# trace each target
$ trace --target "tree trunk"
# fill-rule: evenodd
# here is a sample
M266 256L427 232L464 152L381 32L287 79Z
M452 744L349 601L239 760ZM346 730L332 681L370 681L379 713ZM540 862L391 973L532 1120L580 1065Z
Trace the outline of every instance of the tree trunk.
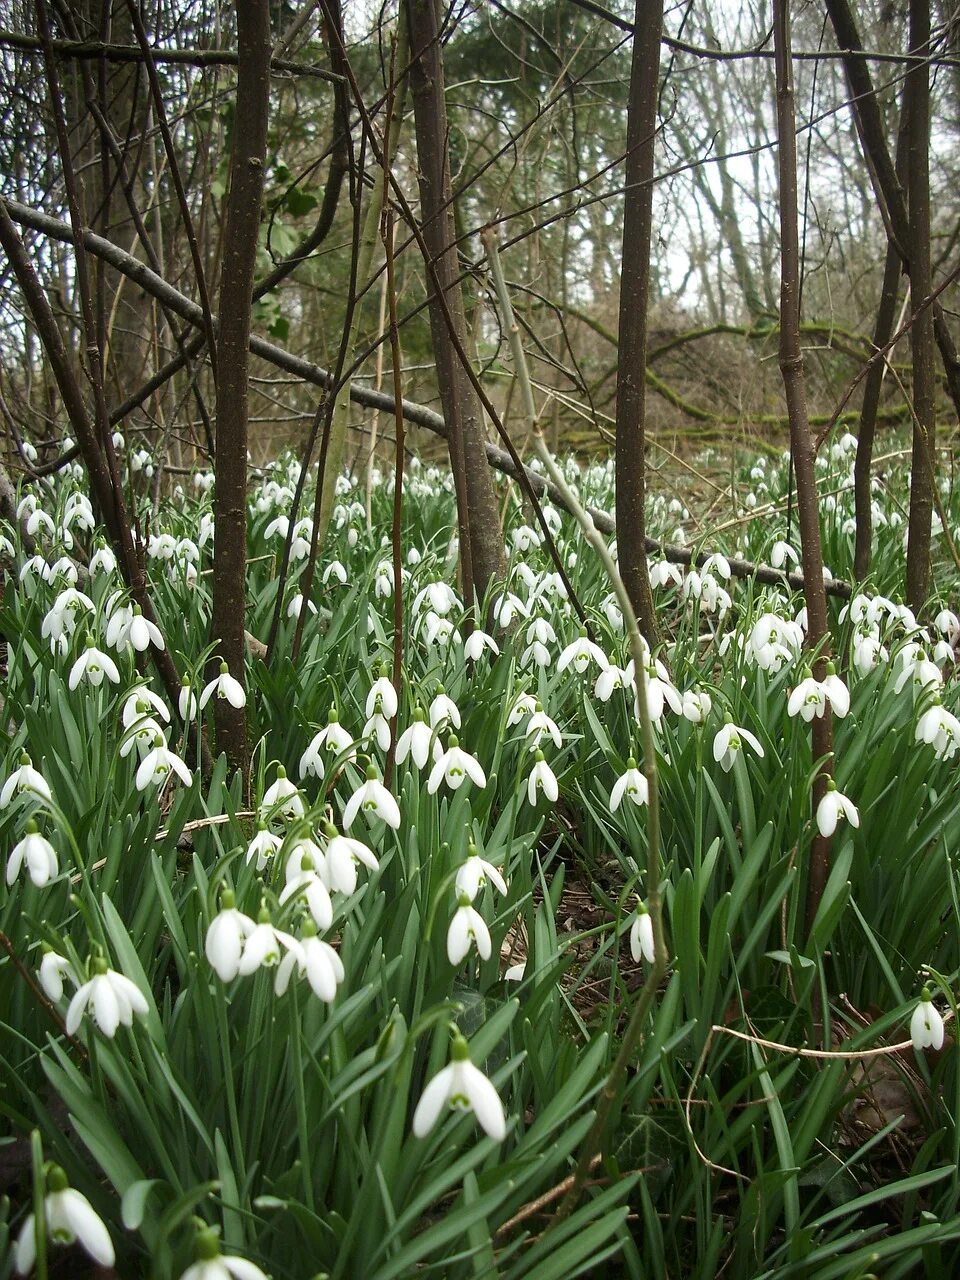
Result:
M225 662L233 678L244 683L247 441L249 344L254 273L258 243L269 103L271 40L268 0L245 0L237 6L239 56L236 119L232 143L230 188L227 204L217 350L217 417L214 504L215 524L212 629L215 646L213 663ZM226 752L232 767L247 770L246 720L244 710L235 708L225 699L215 699L218 748Z
M411 54L411 83L414 108L423 237L461 349L469 347L453 222L444 81L437 0L406 0ZM478 605L491 583L505 574L505 554L497 504L486 460L482 411L477 394L458 358L441 302L435 295L430 302L430 319L440 397L449 435L450 456L456 482L464 590L468 595L472 586Z
M659 81L660 44L663 12L662 0L637 0L627 122L626 190L624 205L622 267L621 271L616 416L616 514L619 568L642 632L652 648L658 637L646 559L645 496L645 423L646 349L652 219L652 189Z
M917 612L926 604L930 585L930 547L933 504L935 421L934 320L931 307L925 307L911 326L914 420L906 577L906 602ZM914 311L932 290L930 247L930 198L929 175L930 104L929 69L926 61L912 64L905 80L904 107L908 116L908 147L907 158L911 304ZM910 0L910 52L926 59L930 51L930 0Z
M776 63L781 242L781 279L779 359L790 425L807 614L807 644L820 655L814 669L821 679L829 646L828 620L823 576L818 501L814 461L814 445L809 426L803 360L800 339L800 274L796 126L790 29L789 0L774 0L774 32ZM813 840L808 872L806 907L806 930L812 927L829 873L831 840L816 834ZM823 760L813 786L813 813L827 789L831 774L832 740L831 712L828 706L823 715L812 722L812 751L814 760Z

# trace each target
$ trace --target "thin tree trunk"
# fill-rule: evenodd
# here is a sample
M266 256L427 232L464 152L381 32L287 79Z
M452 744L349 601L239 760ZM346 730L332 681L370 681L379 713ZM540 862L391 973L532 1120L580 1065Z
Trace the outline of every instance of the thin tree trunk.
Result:
M476 391L460 363L439 298L431 298L430 319L440 397L449 435L451 461L457 486L460 549L465 593L474 592L478 605L492 581L505 575L505 556L497 503L486 461L482 411ZM414 110L423 237L462 350L468 342L453 223L446 106L437 0L406 0L411 54L411 81Z
M839 47L849 55L843 59L851 100L851 107L878 203L890 238L896 245L905 266L909 271L912 251L910 221L907 210L907 202L889 150L868 59L857 55L863 52L863 46L849 0L825 0ZM938 300L932 308L933 329L946 376L948 390L956 411L960 417L960 357ZM910 96L910 78L915 74L929 76L924 64L915 64L906 79L905 99ZM912 289L912 302L915 309L927 294L919 295ZM929 33L929 11L926 27ZM914 42L911 29L911 47Z
M268 0L247 0L237 6L238 54L237 106L231 160L231 178L227 206L217 348L217 418L214 502L215 532L212 626L215 662L225 661L233 678L244 683L247 441L249 345L253 283L258 241L266 146L269 99L271 44ZM227 699L215 699L218 748L225 751L232 766L246 771L247 757L245 710L234 708Z
M929 306L917 317L911 329L913 380L914 421L906 577L906 602L917 612L927 601L930 584L930 548L933 504L935 425L934 316ZM926 60L912 64L905 81L904 107L908 115L908 156L907 160L911 302L915 306L931 292L929 151L930 129L930 97L929 70ZM930 0L909 0L910 52L927 59L930 49Z
M642 632L652 648L658 635L645 551L645 422L646 350L652 220L652 189L659 81L660 47L663 12L662 0L637 0L627 122L626 190L624 206L623 243L620 294L615 457L616 469L616 513L619 567Z
M824 584L813 441L809 426L803 360L800 339L800 272L795 101L794 97L789 0L774 0L773 14L776 61L778 145L781 240L781 299L779 359L791 431L807 614L807 643L819 655L814 671L821 679L830 642ZM808 871L805 926L810 931L829 874L831 839L814 835ZM827 790L832 758L832 720L829 705L822 716L812 722L812 748L814 760L822 760L813 788L813 813Z

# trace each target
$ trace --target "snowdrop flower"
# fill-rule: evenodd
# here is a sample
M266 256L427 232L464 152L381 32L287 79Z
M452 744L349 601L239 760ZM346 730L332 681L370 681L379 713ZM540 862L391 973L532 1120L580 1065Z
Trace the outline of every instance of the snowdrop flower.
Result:
M682 695L681 704L681 712L684 718L692 723L701 724L709 717L712 707L712 700L710 694L704 690L688 690Z
M527 553L532 549L539 548L542 544L542 537L536 530L527 525L523 525L512 532L511 539L515 550L522 555Z
M157 649L163 650L166 646L163 637L159 629L155 624L144 617L139 606L134 605L127 632L127 642L138 652L145 652L152 643Z
M413 1120L413 1134L419 1138L425 1137L434 1126L445 1107L449 1106L462 1111L472 1110L485 1133L499 1143L506 1135L506 1123L503 1107L495 1088L486 1076L470 1062L467 1042L457 1033L451 1044L451 1061L428 1084L416 1109Z
M818 829L822 837L827 838L833 835L841 817L845 817L852 827L858 828L860 824L859 813L850 800L836 789L836 784L831 778L827 784L827 790L817 806L816 819Z
M110 657L95 647L92 638L88 638L87 645L83 653L72 666L68 680L68 688L74 692L83 679L95 688L101 685L105 677L117 685L121 679L116 665Z
M537 702L535 711L528 717L524 730L525 737L531 749L536 749L545 733L549 736L558 750L562 748L562 738L558 727L551 717L545 712L541 704Z
M628 796L635 806L640 807L648 802L648 783L646 777L638 768L636 759L631 756L627 761L625 772L615 781L610 796L610 809L612 813L618 809L624 797Z
M554 773L546 761L542 751L537 751L535 755L535 763L528 778L527 789L528 800L531 806L536 807L538 789L542 789L545 797L552 802L556 802L559 794L558 782Z
M71 963L68 959L45 947L38 973L40 984L47 997L55 1004L62 1000L64 987L64 977L69 977L76 985L80 984Z
M655 723L661 719L665 704L669 705L674 714L682 714L682 701L678 692L669 678L669 674L661 661L657 659L652 665L647 665L645 682L647 706L650 719ZM640 719L639 688L636 697L636 716ZM628 670L633 676L633 663L628 664Z
M889 661L889 655L887 650L881 643L879 637L872 634L859 633L854 639L853 660L854 665L861 675L866 676L878 665Z
M774 543L770 556L770 563L773 568L782 569L788 561L795 567L799 567L800 560L797 552L790 544L781 540Z
M443 781L452 790L457 790L468 778L477 786L483 789L486 785L486 776L481 766L474 756L460 748L458 740L454 735L449 735L447 749L438 758L432 768L428 781L428 792L435 795Z
M340 725L338 714L335 708L331 708L326 726L316 734L301 757L299 764L299 773L302 780L310 773L319 778L324 775L324 764L320 753L325 753L332 758L344 754L344 761L354 759L356 754L354 741L348 732Z
M611 592L604 600L602 605L603 611L608 623L613 630L619 632L623 630L623 615L615 596Z
M25 792L46 801L52 801L52 794L49 786L41 774L33 768L30 756L23 752L17 769L6 779L0 792L0 809L5 808L18 793Z
M141 760L152 750L158 740L165 742L163 727L156 720L149 716L143 716L132 724L122 737L119 753L121 758L126 758L136 747Z
M186 787L192 784L192 773L180 757L166 747L162 734L155 735L153 747L140 763L135 780L137 789L143 791L150 785L162 786L171 774L175 773Z
M224 699L232 706L238 710L245 706L246 698L244 689L241 683L230 674L227 662L221 661L218 675L205 686L200 696L199 704L201 711L205 708L211 697L215 694L218 699Z
M256 860L256 871L262 872L282 846L282 838L268 830L267 826L261 821L258 825L257 832L248 844L245 857L247 864Z
M719 553L709 555L703 563L702 568L704 575L716 573L719 577L725 581L729 581L731 577L731 569L728 561L725 556Z
M527 693L521 693L517 697L512 707L507 720L508 727L514 727L526 716L537 709L538 703L535 697Z
M118 593L114 593L107 602L105 608L105 624L104 629L105 643L119 652L123 652L132 647L129 641L129 629L133 616L132 607L120 602Z
M391 730L390 721L378 710L365 723L362 733L364 739L374 739L381 751L385 752L389 749L391 740Z
M458 966L467 957L472 941L476 944L477 952L481 959L486 960L490 958L492 946L489 930L481 915L471 904L471 900L465 892L460 892L458 898L458 906L451 921L447 935L447 954L451 965Z
M652 919L646 906L643 902L638 902L637 913L631 926L629 938L631 953L634 962L639 964L642 959L651 964L655 962L655 951Z
M918 1053L929 1047L937 1051L943 1048L944 1036L944 1024L942 1016L933 1004L929 988L925 986L922 991L920 999L911 1018L910 1033L914 1049Z
M432 611L426 615L424 627L424 634L427 645L434 645L440 648L444 648L452 641L459 643L460 635L449 618L443 617Z
M955 644L960 637L960 620L955 613L948 609L942 609L937 615L934 621L934 627L951 645Z
M311 838L297 840L285 865L285 886L278 899L281 906L294 897L303 896L311 916L319 929L328 929L333 923L333 907L328 884L324 874L325 864L323 853Z
M922 742L933 746L937 759L951 759L960 745L960 720L944 708L937 699L919 719L915 733L915 741Z
M38 506L29 516L26 525L26 532L31 537L36 538L41 530L52 539L55 535L56 531L53 519Z
M424 769L429 758L431 742L433 742L435 758L441 754L440 744L434 741L433 732L425 717L423 710L418 707L414 713L414 719L397 741L396 762L402 765L409 755L417 769Z
M612 664L598 674L594 687L594 694L601 702L608 702L614 690L630 687L633 683L632 669L624 669Z
M78 1242L99 1267L112 1268L115 1261L115 1251L107 1228L86 1197L76 1189L69 1187L66 1175L60 1166L50 1165L46 1173L46 1193L43 1207L47 1241L67 1245ZM34 1269L37 1251L35 1214L30 1213L23 1223L16 1247L15 1264L18 1274L25 1276Z
M239 976L250 976L260 968L271 968L279 964L281 956L281 948L301 954L299 944L293 936L276 928L271 922L266 908L262 908L259 914L257 923L245 939L238 967Z
M260 816L269 816L279 805L279 816L288 821L302 817L305 811L303 800L297 788L287 777L284 767L279 764L275 781L264 794L260 807Z
M333 560L324 569L321 580L323 585L329 585L331 579L335 578L341 585L346 585L348 578L347 572L343 564L338 560Z
M298 619L303 611L305 604L309 614L317 616L317 609L313 602L305 599L303 595L299 593L291 598L286 611L286 615L288 619Z
M557 665L557 670L560 674L571 665L578 674L583 674L590 664L595 663L602 671L609 666L609 661L600 647L588 639L585 629L581 629L581 635L561 652Z
M397 693L388 675L383 670L381 676L375 681L368 694L365 705L365 714L369 719L378 714L386 721L391 720L398 712L398 698Z
M507 885L500 871L494 866L479 855L475 845L471 843L468 847L468 856L458 869L455 881L455 888L459 898L465 895L471 903L488 879L497 888L500 893L506 895Z
M188 724L194 720L199 712L199 705L195 694L191 686L191 682L188 677L184 677L178 699L178 711L181 719Z
M651 585L655 588L663 588L669 585L680 586L683 582L683 573L679 566L666 560L660 560L649 566L649 578Z
M268 1280L267 1276L258 1266L243 1258L221 1254L216 1231L208 1227L198 1232L195 1242L195 1252L196 1260L182 1275L180 1280Z
M50 842L39 832L35 823L31 821L27 823L27 833L13 849L9 857L6 870L6 883L12 885L24 864L32 883L39 888L43 888L52 879L56 878L58 871L57 854Z
M126 730L154 712L166 723L170 722L170 713L163 699L146 685L139 685L125 697L121 715L122 724Z
M485 649L489 650L494 657L499 656L500 650L493 638L484 631L477 629L472 632L464 644L464 657L470 661L478 661Z
M809 675L791 692L788 701L788 715L794 717L799 714L805 722L809 722L815 717L822 718L825 712L827 702L826 691L821 683Z
M751 732L728 721L714 738L713 751L714 758L721 766L725 772L730 772L736 759L742 750L744 743L750 746L758 757L763 758L765 753L761 744Z
M943 682L943 677L938 667L924 655L920 646L912 643L903 647L898 655L901 665L901 669L894 683L894 694L900 694L908 683L912 683L915 695L919 695L925 691L939 689Z
M304 923L299 941L299 950L289 950L278 965L275 983L275 994L281 997L286 991L295 967L299 977L306 977L315 995L326 1003L332 1003L336 997L338 986L345 980L345 971L339 956L333 947L318 937L314 920L308 919Z
M65 1020L66 1035L75 1036L85 1012L91 1012L96 1024L107 1037L114 1038L119 1025L132 1026L134 1013L145 1017L149 1011L148 1003L138 987L121 973L109 969L106 960L98 955L92 963L93 976L77 990L69 1004Z
M396 800L383 784L378 775L376 767L371 762L366 769L366 781L349 799L343 813L343 826L349 829L362 809L369 822L377 816L393 829L399 829L401 822L400 810Z
M458 730L461 726L461 715L456 704L445 692L442 686L440 686L429 707L429 722L432 729L439 730L449 725Z
M850 707L850 694L846 686L837 674L835 664L828 662L822 686L835 716L842 719L848 714Z
M529 618L529 610L526 604L512 593L508 592L498 596L493 607L492 615L497 624L504 629L509 629L515 615L525 618Z

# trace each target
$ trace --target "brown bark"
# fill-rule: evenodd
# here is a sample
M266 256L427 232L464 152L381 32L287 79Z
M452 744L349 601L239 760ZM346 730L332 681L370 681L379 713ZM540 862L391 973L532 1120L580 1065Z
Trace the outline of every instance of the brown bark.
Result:
M936 392L934 362L934 319L932 309L927 307L917 318L911 329L914 421L906 575L907 603L917 612L926 604L930 585L930 548L933 505ZM926 61L912 64L905 80L904 107L908 117L908 148L907 159L911 300L915 303L931 293L929 148L930 136L930 95L929 70ZM930 0L909 0L910 52L927 57L930 50Z
M258 243L268 121L271 43L268 0L247 0L237 6L238 52L237 106L231 158L231 177L227 204L217 346L217 421L214 502L215 526L212 626L215 662L225 661L232 676L244 684L244 654L248 384L249 345L254 273ZM246 717L244 711L219 698L215 701L218 748L225 751L232 766L247 771Z
M844 60L844 68L850 90L851 107L878 203L890 238L894 242L906 270L910 270L911 231L906 198L889 150L869 62L858 55L864 49L849 0L826 0L826 5L840 49L848 53ZM935 302L932 311L932 323L946 377L948 389L956 411L960 417L960 358L939 302ZM907 79L906 97L910 94L910 78L916 71L928 76L926 62L913 65ZM912 290L912 303L915 309L929 293L920 295ZM926 26L929 32L929 12Z
M461 350L469 346L453 222L445 93L437 0L406 0L411 54L411 86L414 108L423 241ZM449 435L451 462L457 486L461 560L466 594L472 589L479 604L491 583L505 574L505 556L497 502L486 463L483 415L477 393L461 363L439 298L431 298L430 319L440 397Z
M814 670L820 679L829 647L828 619L822 569L822 555L813 443L808 418L804 369L800 337L800 256L799 249L796 120L791 49L789 0L774 0L774 34L776 59L778 150L781 240L781 300L779 358L790 425L807 614L807 643L819 655ZM811 929L829 874L831 839L814 835L808 871L806 907L806 930ZM812 748L814 760L822 760L813 788L813 813L826 791L832 764L832 719L829 705L822 716L812 722Z
M646 558L645 491L645 408L647 316L649 297L652 190L659 82L659 65L663 10L662 0L637 0L636 8L627 125L626 185L620 293L615 462L616 466L616 512L619 568L643 634L652 647L657 639L657 628Z

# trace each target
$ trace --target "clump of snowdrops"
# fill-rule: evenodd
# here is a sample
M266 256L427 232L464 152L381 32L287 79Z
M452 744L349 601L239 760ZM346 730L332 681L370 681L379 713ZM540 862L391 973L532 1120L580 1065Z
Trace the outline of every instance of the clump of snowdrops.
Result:
M919 620L896 600L903 551L897 494L877 490L877 582L833 612L836 665L821 682L812 677L800 595L733 577L723 551L791 569L799 546L780 508L788 471L780 456L751 459L742 469L742 516L695 569L658 559L649 568L668 644L644 656L661 791L661 883L671 964L591 1177L569 1213L557 1214L653 944L645 880L647 791L637 719L636 678L611 588L571 520L548 504L546 516L588 624L583 626L537 530L508 502L509 573L472 626L457 590L452 485L443 471L414 464L405 480L402 581L396 582L388 543L392 481L378 479L370 529L359 491L343 477L312 600L298 586L310 543L310 517L290 514L297 464L277 462L250 484L249 629L265 638L276 603L278 561L292 522L292 563L274 661L250 660L244 687L208 661L213 521L205 473L163 503L144 548L159 629L132 607L74 472L22 494L20 516L41 549L28 558L12 525L0 546L10 565L1 621L8 648L0 818L4 1113L30 1153L0 1229L10 1246L1 1274L47 1269L64 1246L133 1276L406 1276L429 1267L446 1276L565 1277L615 1264L627 1275L848 1276L876 1266L904 1276L923 1260L949 1274L957 1260L960 1081L953 1046L958 947L955 645L960 627L947 594ZM255 746L251 802L221 760L203 777L197 749L218 698L246 708ZM848 577L852 547L851 446L844 437L824 454L824 539L832 577ZM829 708L835 719L835 786L813 810L810 722ZM811 933L804 930L806 855L815 831L834 836L833 868ZM150 649L168 645L189 682L173 708L150 672ZM677 543L694 527L681 502L658 499L649 512L654 534ZM566 467L588 503L612 509L611 466ZM403 680L392 682L393 596L403 593ZM296 666L285 656L302 610L305 640Z

